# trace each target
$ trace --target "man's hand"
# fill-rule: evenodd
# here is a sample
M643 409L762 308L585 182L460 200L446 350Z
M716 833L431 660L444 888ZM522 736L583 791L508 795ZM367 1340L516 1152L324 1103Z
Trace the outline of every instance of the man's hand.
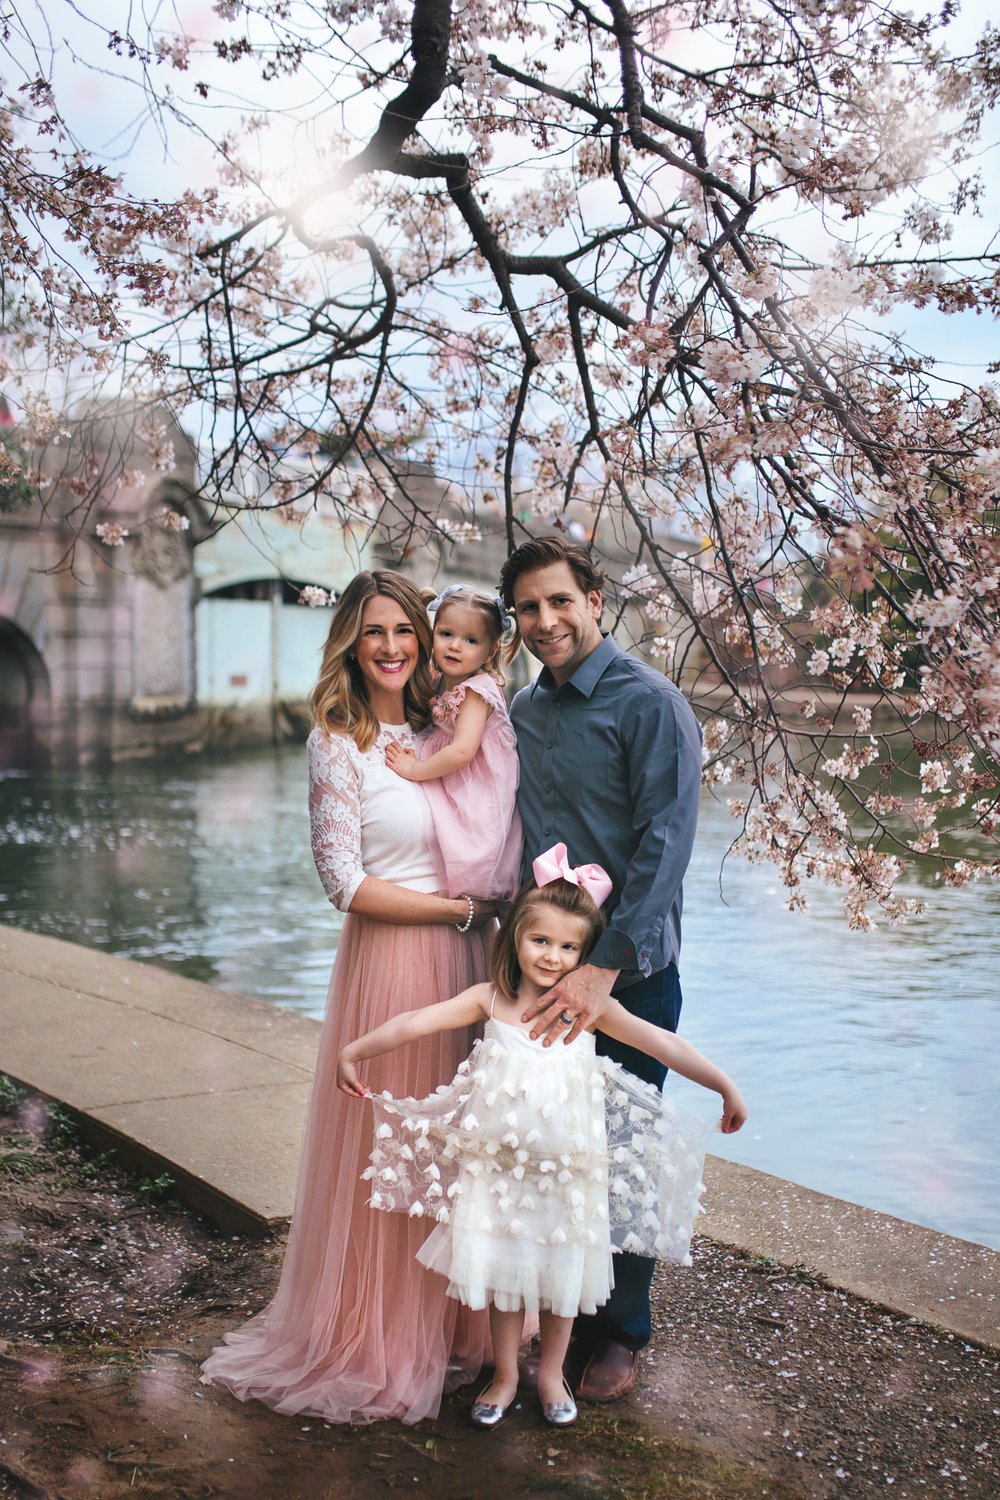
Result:
M544 1036L544 1045L549 1046L557 1040L572 1041L585 1029L599 1019L607 1004L611 990L621 972L586 964L570 973L550 990L544 993L522 1013L522 1022L535 1021L530 1034L533 1040Z
M417 758L413 750L402 746L397 741L392 741L386 748L385 756L386 764L397 774L405 779L410 780L413 767L417 764Z

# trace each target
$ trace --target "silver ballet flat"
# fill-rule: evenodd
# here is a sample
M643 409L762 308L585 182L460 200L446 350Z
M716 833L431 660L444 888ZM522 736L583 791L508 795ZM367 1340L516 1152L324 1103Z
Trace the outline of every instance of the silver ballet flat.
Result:
M578 1419L578 1409L568 1385L564 1380L564 1388L567 1399L563 1402L548 1404L542 1403L542 1414L545 1422L552 1426L563 1427L573 1424Z
M477 1399L470 1411L470 1421L476 1426L487 1429L497 1427L505 1419L509 1405L488 1404Z

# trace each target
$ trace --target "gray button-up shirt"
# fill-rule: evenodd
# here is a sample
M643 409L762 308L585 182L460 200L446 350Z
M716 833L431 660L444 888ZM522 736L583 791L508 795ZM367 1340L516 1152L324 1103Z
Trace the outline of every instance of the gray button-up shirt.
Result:
M659 971L679 956L683 877L691 855L697 816L701 766L701 732L690 705L675 685L648 665L622 651L608 635L563 685L557 687L547 668L514 698L510 713L517 733L520 770L518 804L524 831L523 878L530 877L532 859L559 841L566 843L571 864L601 863L613 881L613 891L604 907L610 924L587 960L601 967L633 971L633 978Z

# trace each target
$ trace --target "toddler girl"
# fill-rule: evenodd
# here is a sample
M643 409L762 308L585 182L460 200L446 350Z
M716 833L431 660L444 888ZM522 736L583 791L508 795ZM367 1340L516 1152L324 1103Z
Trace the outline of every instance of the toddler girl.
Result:
M385 762L401 777L424 784L433 820L444 895L510 899L517 887L522 833L515 803L518 774L516 741L502 693L501 642L511 622L501 601L463 585L450 585L428 607L434 612L433 657L440 676L437 695L430 700L435 727L418 744L418 755L398 744L389 745Z
M474 1424L488 1428L501 1421L518 1385L518 1354L525 1312L539 1313L541 1343L538 1388L546 1421L564 1426L576 1419L576 1407L562 1374L575 1314L596 1312L613 1288L612 1251L622 1250L687 1264L708 1127L606 1057L596 1056L593 1031L567 1045L545 1048L520 1021L522 1009L583 961L605 924L598 904L610 894L611 882L599 865L570 869L561 844L533 864L537 882L523 887L501 926L491 961L490 983L477 984L453 999L401 1014L345 1047L338 1061L338 1086L347 1093L365 1096L357 1065L414 1039L485 1020L485 1034L452 1082L424 1100L374 1096L375 1142L371 1160L372 1207L430 1217L437 1225L417 1254L422 1264L448 1278L448 1293L472 1309L489 1305L495 1376L471 1410ZM722 1095L722 1130L737 1131L747 1118L743 1098L729 1077L677 1036L634 1017L613 999L596 1024L602 1031ZM554 858L564 877L546 879Z

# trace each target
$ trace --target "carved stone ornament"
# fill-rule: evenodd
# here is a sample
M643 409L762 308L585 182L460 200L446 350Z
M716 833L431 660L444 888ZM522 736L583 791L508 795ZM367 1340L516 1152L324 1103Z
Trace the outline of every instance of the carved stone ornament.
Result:
M162 589L188 575L194 570L190 545L184 533L166 531L155 517L164 509L160 503L153 514L134 534L134 572Z

